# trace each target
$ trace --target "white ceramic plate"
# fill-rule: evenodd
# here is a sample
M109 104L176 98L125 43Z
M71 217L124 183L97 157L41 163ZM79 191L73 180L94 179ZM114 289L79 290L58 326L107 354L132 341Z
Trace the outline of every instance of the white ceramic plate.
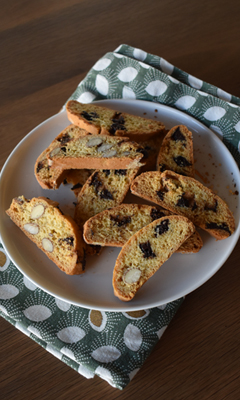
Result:
M12 198L23 194L27 198L43 195L59 202L63 211L73 215L74 207L73 203L76 199L69 186L62 186L56 191L42 189L37 182L34 175L34 163L38 156L50 143L69 123L65 111L52 117L38 126L25 137L12 152L5 164L2 171L0 181L0 230L3 244L10 258L23 274L45 291L62 300L87 308L112 311L130 311L146 309L162 305L186 295L200 286L216 273L230 255L236 244L240 233L240 213L239 209L240 197L235 192L240 192L240 177L239 170L232 156L219 138L202 124L182 112L172 108L151 102L130 100L105 100L98 103L121 111L125 111L142 116L163 121L168 128L180 123L186 125L193 132L195 164L197 173L196 178L215 190L228 204L234 215L236 222L236 231L231 237L222 241L217 241L205 232L201 231L204 245L199 253L190 255L174 254L140 290L132 301L126 303L121 301L114 296L112 288L112 273L116 258L120 250L116 248L104 248L100 256L88 257L85 274L78 276L68 276L57 268L11 221L5 213L11 202ZM127 201L139 202L139 198L132 196Z

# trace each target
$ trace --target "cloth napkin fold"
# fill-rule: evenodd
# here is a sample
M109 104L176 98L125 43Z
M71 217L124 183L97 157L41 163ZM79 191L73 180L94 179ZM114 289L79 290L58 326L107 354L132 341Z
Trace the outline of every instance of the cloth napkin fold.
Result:
M23 276L9 258L4 248L0 242L0 315L48 351L87 378L99 376L115 388L122 389L130 382L149 355L183 302L183 298L156 308L134 312L105 312L81 308L58 299L44 292ZM160 57L130 46L123 44L114 51L106 54L98 60L68 100L75 99L85 103L103 99L138 99L156 102L176 108L196 118L218 135L229 149L240 167L239 141L240 137L240 99L179 69Z

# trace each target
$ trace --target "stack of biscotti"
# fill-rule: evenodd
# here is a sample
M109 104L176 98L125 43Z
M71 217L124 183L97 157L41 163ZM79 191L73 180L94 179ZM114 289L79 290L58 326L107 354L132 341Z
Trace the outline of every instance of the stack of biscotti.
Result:
M161 122L117 111L101 106L90 104L82 104L76 101L69 101L66 106L67 115L71 124L61 132L39 156L35 164L35 176L43 189L58 189L61 184L72 184L72 190L77 198L74 218L81 230L84 224L89 218L106 209L114 207L122 203L134 178L141 168L148 170L154 169L160 145L166 132L165 126ZM98 254L101 246L84 243L87 254Z

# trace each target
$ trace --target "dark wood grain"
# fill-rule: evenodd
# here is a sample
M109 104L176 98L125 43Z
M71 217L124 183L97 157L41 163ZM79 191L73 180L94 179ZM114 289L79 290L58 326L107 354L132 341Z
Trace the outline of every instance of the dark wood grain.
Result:
M200 1L156 1L64 0L20 1L10 0L1 2L0 25L0 115L1 125L0 146L1 150L0 168L17 143L35 126L58 111L94 63L107 52L114 50L120 43L126 43L162 57L178 67L235 95L240 96L239 56L240 52L239 21L240 3L236 0L228 2L224 0ZM131 383L122 391L113 388L99 378L87 380L57 359L1 318L0 323L0 397L5 400L22 399L32 400L45 399L73 400L78 399L135 399L139 393L142 399L183 400L235 400L240 398L239 380L240 376L240 314L239 310L240 294L240 249L238 244L232 254L217 274L201 287L187 296L182 306L152 353Z

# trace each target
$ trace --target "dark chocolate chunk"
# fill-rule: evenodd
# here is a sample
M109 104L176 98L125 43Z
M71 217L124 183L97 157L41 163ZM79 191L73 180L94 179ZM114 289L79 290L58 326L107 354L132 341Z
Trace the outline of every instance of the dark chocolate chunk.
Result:
M156 257L156 255L153 251L151 247L151 245L149 241L148 241L144 243L140 243L139 246L143 254L143 257L146 258L152 258Z
M167 168L167 166L166 165L161 163L160 165L159 163L159 170L160 172L164 172Z
M113 117L112 120L113 123L110 128L109 131L111 135L114 135L117 130L126 130L126 127L124 126L125 122L124 118L120 112L116 112Z
M66 133L61 136L61 137L57 139L61 144L65 144L72 140L72 139L68 133Z
M189 208L190 207L189 200L182 195L178 200L176 206L181 207L185 207Z
M98 176L98 172L96 171L92 176L91 180L89 184L89 185L94 187L95 189L96 194L99 190L101 186L102 188L102 183Z
M125 226L126 225L131 222L131 217L129 216L115 216L111 215L110 218L110 220L114 222L114 224L118 226L119 227Z
M42 161L40 161L37 166L37 169L36 170L38 174L39 172L43 167L44 169L44 162Z
M115 175L126 176L127 172L127 170L123 169L117 169L119 170L115 170L114 174L115 172Z
M108 176L110 175L110 170L104 169L103 171L107 177Z
M176 156L178 157L174 157L173 159L176 164L180 167L185 167L193 165L184 157L182 156Z
M169 230L169 219L164 219L166 220L163 220L160 224L155 227L155 237L156 237L163 234Z
M171 136L171 139L175 141L178 141L185 142L186 140L185 136L181 133L180 128L178 127Z
M66 147L61 147L61 151L65 153L66 153Z
M105 188L104 189L103 188L99 194L101 199L110 200L114 200L112 193Z
M61 239L59 239L60 244L61 243L64 242L68 245L73 246L74 242L74 238L71 236L72 237L68 237Z
M229 237L231 234L230 230L228 226L225 222L223 223L217 223L211 222L206 224L206 229L216 229L223 230L229 233Z
M158 190L156 193L160 200L163 201L164 200L164 196L165 192L162 190Z
M164 212L163 212L156 208L152 208L151 211L150 215L152 219L152 221L153 221L162 217L165 216Z
M99 115L95 112L89 112L89 113L85 111L82 111L81 115L86 119L86 120L91 121L94 119L99 118Z

